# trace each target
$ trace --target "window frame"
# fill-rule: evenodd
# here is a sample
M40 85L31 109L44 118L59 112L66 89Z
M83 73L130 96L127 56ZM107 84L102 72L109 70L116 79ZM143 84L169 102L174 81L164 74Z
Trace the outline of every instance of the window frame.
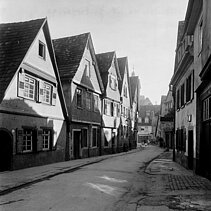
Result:
M82 93L83 93L82 89L78 88L76 88L76 107L82 109L83 105L82 101L83 103L83 99L81 98L83 98ZM80 105L79 105L78 101L79 103L79 95L80 97Z
M86 109L90 111L91 111L92 107L92 96L91 92L86 92Z
M91 144L91 148L97 148L97 143L98 139L97 134L97 127L92 127L92 135ZM96 131L95 135L96 139L95 141L96 143L94 146L94 131Z
M23 138L22 149L22 153L29 153L33 152L33 129L23 129ZM26 136L27 137L29 137L30 135L31 139L32 140L27 140ZM28 151L27 146L31 146L30 147L30 148ZM30 134L27 134L28 131L30 131ZM30 144L30 145L27 144L28 141ZM24 151L24 147L26 147L26 148ZM25 139L26 137L26 140L23 139ZM24 143L25 141L25 145Z
M82 128L81 131L81 148L86 149L84 148L88 148L88 128ZM86 140L84 143L83 137L84 139L83 135L83 132L86 131ZM84 144L85 143L87 144Z
M38 48L38 52L39 58L43 58L41 59L46 60L46 44L43 42L39 40ZM40 48L42 45L42 49Z
M52 130L50 129L42 129L42 141L43 141L42 145L42 149L43 151L47 151L51 150L51 142ZM46 148L45 146L44 148L46 140L45 139L46 135L48 139L47 138L47 143L48 147ZM45 134L45 132L48 132L48 134Z
M95 94L93 94L93 98L94 102L93 104L94 108L94 112L98 112L99 110L99 96Z
M117 89L117 84L116 77L115 76L110 74L109 77L109 85L112 90L116 91Z

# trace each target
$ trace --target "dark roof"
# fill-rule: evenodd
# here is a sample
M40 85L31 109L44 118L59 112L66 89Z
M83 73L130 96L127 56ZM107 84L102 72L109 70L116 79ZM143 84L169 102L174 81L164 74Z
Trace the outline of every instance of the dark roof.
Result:
M113 52L109 52L98 54L96 54L96 57L99 69L103 83L105 89L107 87L108 79L108 71L111 66L113 59L115 55L115 54L114 50Z
M179 21L178 26L177 42L177 47L178 47L180 43L184 33L185 21Z
M69 37L61 38L53 40L53 44L56 56L57 63L60 74L61 80L67 79L71 80L75 75L77 71L81 61L88 39L90 35L90 33L85 33L78 35Z
M46 19L44 18L42 19L38 19L24 22L8 23L0 24L0 76L1 74L0 81L0 103L4 97L5 92L9 84L17 70L32 43L40 29Z
M137 76L131 76L130 79L131 94L131 98L132 102L134 101L135 93L136 89L140 89L139 88L139 77ZM140 90L136 90L138 91Z
M119 80L118 83L118 87L121 94L122 91L122 87L123 83L124 75L126 69L127 63L127 57L123 57L121 58L117 58L119 69L119 70L122 80Z
M145 106L140 106L139 109L139 116L141 117L145 117L146 116L146 112L148 111L152 112L153 110L155 114L156 113L160 111L160 105L143 105Z

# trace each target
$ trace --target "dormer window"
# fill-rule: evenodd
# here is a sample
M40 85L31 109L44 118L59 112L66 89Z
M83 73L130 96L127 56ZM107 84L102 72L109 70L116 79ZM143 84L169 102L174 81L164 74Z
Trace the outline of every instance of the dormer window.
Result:
M39 42L39 48L38 53L41 58L45 59L46 55L46 48L45 50L46 47L44 43L40 41Z
M124 87L124 91L123 89L124 93L124 95L127 99L127 84L125 82Z

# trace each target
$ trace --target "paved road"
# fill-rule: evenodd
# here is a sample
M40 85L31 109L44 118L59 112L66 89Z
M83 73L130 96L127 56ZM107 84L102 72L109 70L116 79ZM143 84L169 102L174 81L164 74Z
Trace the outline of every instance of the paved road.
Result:
M57 211L72 210L76 211L78 210L82 211L84 210L88 211L101 210L122 210L125 205L125 198L131 191L131 189L135 189L134 184L134 178L136 178L138 173L146 164L148 162L160 154L163 150L157 147L151 146L141 151L123 156L114 157L104 161L81 168L73 172L59 175L52 178L15 191L0 198L0 211L14 210L17 211L29 211L40 210L44 211L48 210ZM143 185L144 181L142 181Z

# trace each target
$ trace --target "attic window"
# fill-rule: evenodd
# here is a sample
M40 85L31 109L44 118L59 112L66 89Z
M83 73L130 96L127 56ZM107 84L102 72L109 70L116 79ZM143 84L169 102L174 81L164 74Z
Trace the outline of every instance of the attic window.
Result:
M45 59L46 53L45 44L40 41L39 42L39 53L38 51L40 58L41 56L44 60Z

